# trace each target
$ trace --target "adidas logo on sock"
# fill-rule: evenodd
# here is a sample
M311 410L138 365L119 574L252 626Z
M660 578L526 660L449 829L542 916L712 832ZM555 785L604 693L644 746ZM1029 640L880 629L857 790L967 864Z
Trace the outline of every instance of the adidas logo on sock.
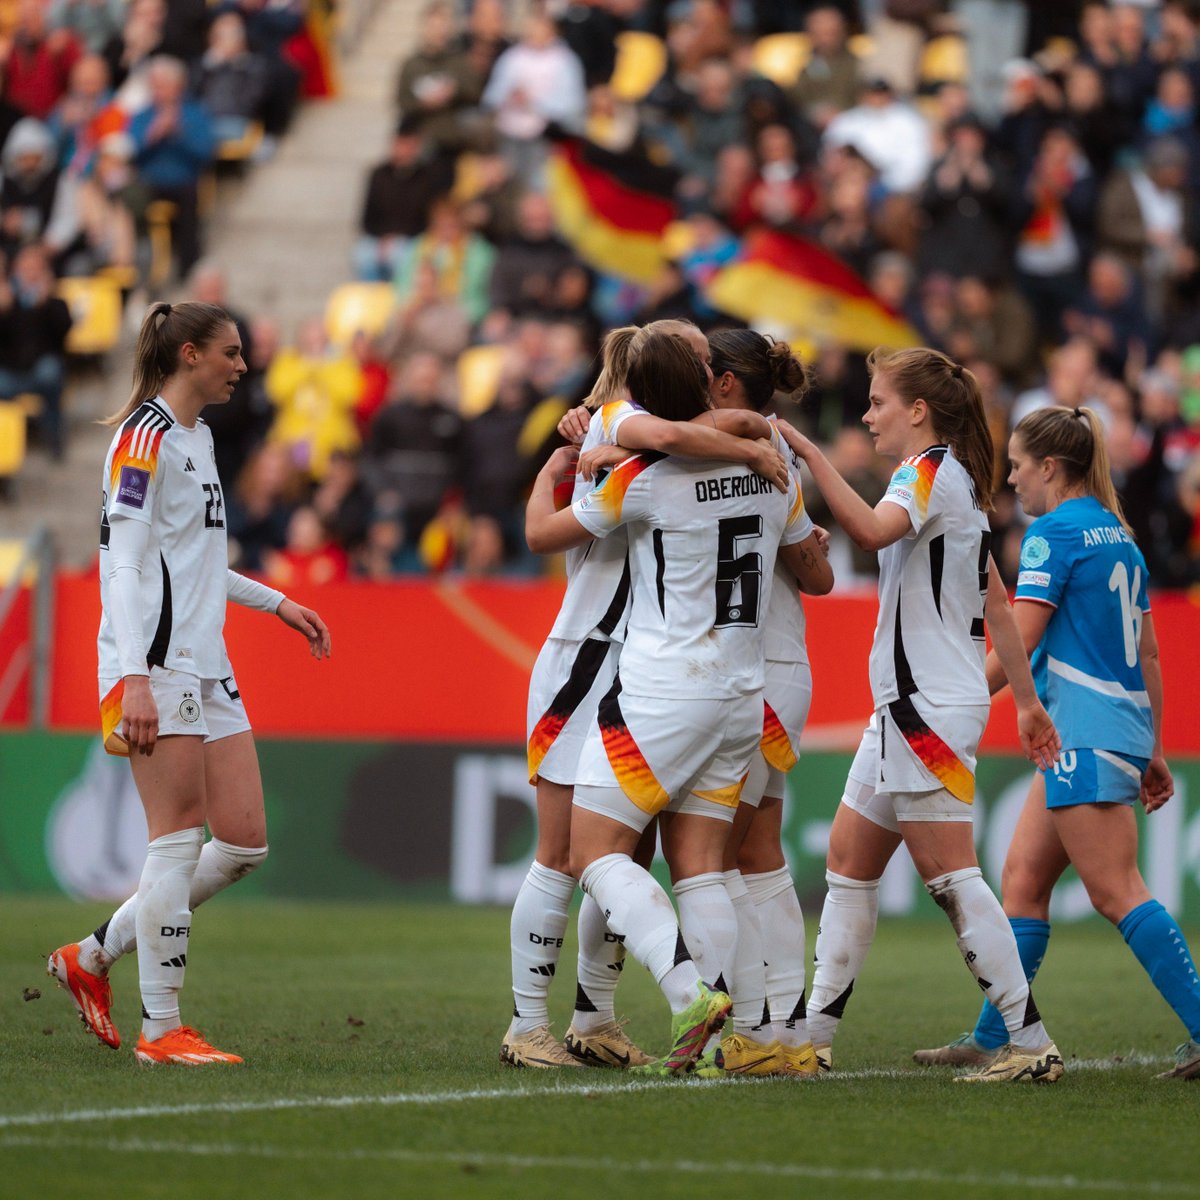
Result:
M530 966L529 971L546 977L553 977L555 974L555 964L542 964L531 968Z
M186 954L182 954L160 963L160 966L169 966L178 968L182 968L186 967Z

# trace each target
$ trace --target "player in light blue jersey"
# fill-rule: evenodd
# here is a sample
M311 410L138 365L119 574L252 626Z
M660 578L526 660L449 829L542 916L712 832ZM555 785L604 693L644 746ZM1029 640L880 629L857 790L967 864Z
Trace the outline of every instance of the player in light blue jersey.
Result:
M1175 1068L1159 1077L1200 1078L1200 982L1188 946L1174 919L1149 892L1137 866L1136 801L1150 814L1170 799L1174 783L1162 747L1162 678L1148 596L1146 563L1131 535L1112 484L1101 424L1091 410L1052 407L1032 413L1019 422L1010 440L1011 481L1026 512L1035 518L1022 543L1015 613L1032 665L1038 692L1061 734L1063 750L1057 765L1036 775L1013 838L1003 872L1003 899L1030 981L1044 957L1050 933L1049 908L1052 888L1069 864L1075 866L1097 911L1114 923L1160 993L1183 1022L1189 1037L1177 1051ZM974 1030L947 1046L915 1053L916 1061L930 1066L984 1063L1006 1039L997 1013L986 1002ZM993 693L1005 685L1004 673L992 654L987 663L988 686Z

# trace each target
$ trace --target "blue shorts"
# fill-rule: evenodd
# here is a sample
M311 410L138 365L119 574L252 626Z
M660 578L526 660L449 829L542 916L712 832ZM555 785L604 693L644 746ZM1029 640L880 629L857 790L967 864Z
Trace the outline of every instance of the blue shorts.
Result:
M1046 787L1046 805L1048 809L1061 808L1088 803L1111 803L1132 805L1138 800L1142 776L1149 763L1148 759L1103 750L1074 749L1061 751L1059 760L1052 770L1042 772Z

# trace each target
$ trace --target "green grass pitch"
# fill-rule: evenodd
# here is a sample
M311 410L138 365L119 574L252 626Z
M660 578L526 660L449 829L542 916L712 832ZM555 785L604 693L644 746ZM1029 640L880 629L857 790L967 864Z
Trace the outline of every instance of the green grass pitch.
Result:
M1065 1079L1051 1088L966 1087L909 1063L911 1049L944 1041L967 1027L978 1002L947 927L933 922L884 922L839 1036L835 1074L822 1079L654 1083L604 1071L520 1072L499 1065L496 1053L509 1016L507 911L439 906L278 904L222 898L197 914L183 1012L219 1046L245 1055L245 1067L138 1069L131 1050L139 1027L135 962L115 967L116 1021L127 1043L115 1053L82 1032L69 1001L43 973L46 952L89 931L107 911L62 900L5 897L0 910L0 1195L97 1200L224 1198L573 1197L897 1197L1200 1196L1196 1135L1200 1084L1157 1081L1182 1033L1115 931L1098 922L1056 929L1035 993L1069 1067ZM617 998L636 1039L653 1051L666 1048L666 1008L642 969L630 961ZM551 996L556 1030L563 1032L574 996L572 939Z

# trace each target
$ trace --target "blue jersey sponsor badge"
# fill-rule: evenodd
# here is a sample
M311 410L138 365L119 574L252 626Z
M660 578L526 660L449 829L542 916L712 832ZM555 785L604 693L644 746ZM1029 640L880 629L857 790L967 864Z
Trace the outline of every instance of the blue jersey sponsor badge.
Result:
M116 501L132 508L143 509L146 501L150 479L150 473L143 469L124 465L120 470Z
M1048 561L1051 556L1051 550L1048 541L1040 536L1026 537L1022 545L1020 559L1020 565L1025 568L1036 569Z

